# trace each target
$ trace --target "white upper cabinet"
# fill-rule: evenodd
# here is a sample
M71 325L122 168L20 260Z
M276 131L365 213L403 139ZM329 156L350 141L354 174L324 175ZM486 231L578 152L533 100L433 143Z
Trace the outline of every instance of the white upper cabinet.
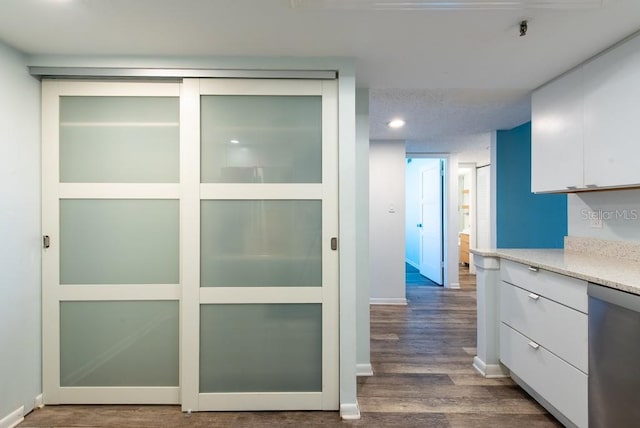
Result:
M582 125L583 117L582 92L583 70L579 68L551 82L533 93L532 98L532 192L546 192L569 191L582 187L583 179L583 129Z
M640 98L640 37L635 37L597 57L535 91L532 96L532 192L563 192L640 186L640 169L637 162L640 157L640 127L634 122L640 118L638 102Z
M640 37L636 37L584 65L585 92L584 101L584 136L585 140L584 163L584 171L585 185L589 187L612 187L640 185L640 171L638 160L640 156L640 127L637 122L640 118Z

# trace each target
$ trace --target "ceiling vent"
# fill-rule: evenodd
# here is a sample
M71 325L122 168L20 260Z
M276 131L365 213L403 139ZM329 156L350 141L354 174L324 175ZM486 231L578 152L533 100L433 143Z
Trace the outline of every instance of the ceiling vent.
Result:
M600 8L612 0L452 0L448 1L430 0L417 1L397 0L289 0L290 7L296 9L340 9L363 10L387 10L392 11L415 10L509 10L536 9L558 9L562 10L575 9L587 9Z

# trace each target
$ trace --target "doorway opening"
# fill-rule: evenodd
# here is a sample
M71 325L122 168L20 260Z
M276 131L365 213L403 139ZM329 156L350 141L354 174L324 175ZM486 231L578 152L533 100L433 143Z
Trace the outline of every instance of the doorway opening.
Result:
M465 266L472 267L470 250L472 247L471 243L475 241L475 229L472 220L474 216L475 204L475 164L459 164L458 173L458 234L459 262L461 266Z
M416 158L408 157L406 163L406 175L405 202L406 206L405 237L405 252L407 279L407 285L435 285L442 286L444 282L446 245L445 239L445 160L441 158Z

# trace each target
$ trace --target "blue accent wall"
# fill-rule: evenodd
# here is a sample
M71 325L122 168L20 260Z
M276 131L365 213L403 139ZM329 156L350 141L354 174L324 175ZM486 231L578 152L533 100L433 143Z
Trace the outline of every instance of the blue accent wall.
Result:
M567 233L567 196L558 194L532 194L531 189L531 122L509 130L497 132L497 159L496 163L497 183L496 193L497 201L497 248L563 248L563 240Z

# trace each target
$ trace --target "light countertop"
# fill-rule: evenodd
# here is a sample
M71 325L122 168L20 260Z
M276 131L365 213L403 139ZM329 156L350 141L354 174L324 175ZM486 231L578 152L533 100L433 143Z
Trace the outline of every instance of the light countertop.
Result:
M498 257L557 273L573 277L635 294L640 295L640 262L613 257L608 257L559 249L498 249L486 250L470 249L471 253L481 256L490 257Z

